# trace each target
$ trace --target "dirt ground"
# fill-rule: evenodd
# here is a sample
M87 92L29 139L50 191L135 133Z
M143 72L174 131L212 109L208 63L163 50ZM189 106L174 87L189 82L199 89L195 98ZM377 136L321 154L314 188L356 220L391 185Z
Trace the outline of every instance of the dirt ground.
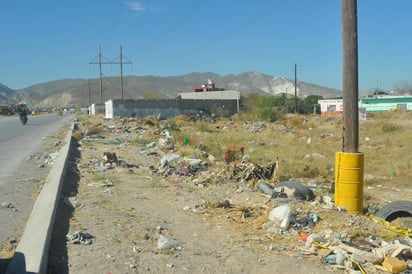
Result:
M330 181L318 179L313 190L317 198L313 201L304 201L293 198L286 199L272 198L259 191L256 186L260 180L240 180L234 176L235 171L244 175L251 169L240 170L243 164L216 162L210 166L203 166L192 175L185 169L169 169L173 164L161 168L166 155L179 154L179 145L159 142L164 138L156 127L138 119L114 128L109 126L114 122L101 120L105 131L85 140L87 129L83 122L79 123L79 132L84 133L72 152L52 240L49 258L49 273L299 273L344 273L348 268L357 269L352 263L348 262L343 267L325 261L325 256L312 248L306 248L304 235L318 234L328 240L350 237L363 246L368 235L387 235L389 239L403 237L387 230L379 223L373 221L366 216L340 211L326 203L319 197L334 195L329 193ZM267 229L269 210L285 203L289 204L298 219L314 213L319 217L315 227L295 229L291 227L282 232ZM365 200L386 193L385 199L398 199L402 193L404 199L411 200L411 192L407 189L402 189L391 195L385 187L365 189ZM366 262L363 267L367 273L387 273ZM133 143L133 139L142 138L152 139L157 145ZM190 158L176 160L176 165L182 167ZM309 185L315 181L302 178L298 182ZM67 241L67 235L72 236L73 243Z

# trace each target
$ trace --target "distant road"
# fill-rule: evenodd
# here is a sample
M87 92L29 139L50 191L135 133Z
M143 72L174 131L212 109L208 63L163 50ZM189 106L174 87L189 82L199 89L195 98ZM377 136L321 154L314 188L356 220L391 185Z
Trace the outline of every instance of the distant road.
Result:
M35 116L30 116L27 124L23 126L20 122L18 116L0 116L0 186L8 183L8 178L12 178L18 176L18 170L24 169L25 162L29 159L31 154L41 145L43 139L55 133L72 119L73 115L65 113L62 117L55 114L47 114Z

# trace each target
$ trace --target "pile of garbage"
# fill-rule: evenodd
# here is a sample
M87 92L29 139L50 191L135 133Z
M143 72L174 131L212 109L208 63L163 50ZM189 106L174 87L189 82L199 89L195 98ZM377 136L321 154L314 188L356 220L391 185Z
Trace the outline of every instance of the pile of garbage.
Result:
M312 257L317 258L334 270L346 270L352 273L375 273L379 271L394 273L412 273L412 229L393 225L394 217L412 217L412 202L402 203L403 207L399 210L376 212L368 212L364 215L348 213L345 208L335 206L333 202L333 189L303 183L303 180L295 179L280 182L276 182L277 160L263 165L251 162L245 155L235 161L228 161L216 164L216 157L200 149L196 150L197 157L187 157L179 153L179 144L168 130L159 126L155 121L121 120L123 126L107 126L105 130L115 135L113 142L120 144L130 142L130 136L144 136L152 141L141 146L140 153L158 158L158 164L150 167L153 172L170 179L185 178L181 181L204 187L210 185L234 182L249 185L251 191L259 192L266 199L259 208L245 210L241 205L233 205L230 200L215 204L215 207L231 211L237 208L241 211L239 215L246 224L256 222L256 227L264 234L281 241L288 241L298 248L301 257ZM128 168L138 168L140 164L131 164L119 159L115 152L105 152L101 160L95 163L100 171L119 167ZM256 125L248 125L251 131L258 132L266 127L266 123ZM190 144L186 138L181 145L186 146ZM84 141L103 139L88 137ZM211 205L202 207L206 210L212 210ZM161 238L161 242L171 242Z
M339 231L334 231L331 229L319 229L315 230L315 227L325 221L326 216L329 212L325 211L322 214L314 212L298 218L293 210L290 203L285 203L271 209L268 216L268 221L262 227L263 231L279 235L292 234L299 238L302 245L302 256L317 256L323 262L334 269L356 270L360 273L369 273L374 270L380 270L392 273L398 273L411 269L412 255L412 248L411 231L403 230L404 234L393 232L385 232L376 222L373 227L370 220L365 216L354 216L352 222L347 223L356 229L343 228ZM360 230L359 226L365 226L364 230ZM341 216L343 220L348 216Z

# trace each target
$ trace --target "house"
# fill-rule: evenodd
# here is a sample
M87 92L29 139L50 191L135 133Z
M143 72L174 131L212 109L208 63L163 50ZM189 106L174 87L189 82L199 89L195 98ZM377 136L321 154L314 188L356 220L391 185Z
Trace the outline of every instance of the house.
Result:
M379 112L392 110L397 109L406 110L412 110L412 97L400 96L376 96L372 97L368 97L362 98L358 100L358 104L360 117L366 118L366 112ZM343 99L329 99L325 100L318 100L318 104L320 105L321 115L339 115L343 113Z
M343 113L343 99L328 99L324 100L318 100L318 104L320 105L321 115L338 115Z
M368 97L360 99L360 106L365 108L367 112L379 112L392 110L397 109L406 110L412 110L412 97L400 96L376 96L374 97Z

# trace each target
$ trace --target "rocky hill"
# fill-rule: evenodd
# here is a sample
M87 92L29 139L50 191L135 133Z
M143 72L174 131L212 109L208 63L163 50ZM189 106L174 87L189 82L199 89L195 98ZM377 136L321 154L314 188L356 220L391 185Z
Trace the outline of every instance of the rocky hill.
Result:
M0 83L0 104L6 104L11 101L15 101L17 99L13 96L15 96L15 92L11 89L4 85Z
M192 87L206 83L210 78L214 81L217 87L229 90L239 90L243 96L254 92L262 92L268 94L275 95L283 93L294 95L295 92L294 81L283 77L275 77L257 72L246 72L236 75L231 74L223 76L210 72L204 73L193 73L177 76L160 77L158 76L127 76L123 78L123 95L124 99L142 99L148 94L161 98L175 98L178 93L187 92L191 91ZM38 84L19 90L12 90L0 84L0 103L7 103L32 102L34 107L39 107L56 106L60 107L85 106L90 102L95 103L99 103L102 97L103 101L110 99L122 99L121 84L120 77L107 77L102 79L102 94L100 94L100 79L67 79L59 80ZM326 98L339 97L342 93L338 90L309 83L301 82L297 82L297 95L300 97L311 95L320 95Z

